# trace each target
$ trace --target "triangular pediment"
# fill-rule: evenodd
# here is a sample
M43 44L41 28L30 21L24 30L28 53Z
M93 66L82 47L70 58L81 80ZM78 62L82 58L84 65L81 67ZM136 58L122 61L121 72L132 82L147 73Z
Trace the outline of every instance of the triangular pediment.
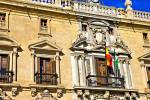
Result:
M60 51L63 49L61 48L54 43L51 42L47 40L42 40L44 41L41 41L34 43L30 45L29 46L30 49L41 50L45 50L56 51Z
M140 60L150 60L150 52L147 53L143 55L138 58Z

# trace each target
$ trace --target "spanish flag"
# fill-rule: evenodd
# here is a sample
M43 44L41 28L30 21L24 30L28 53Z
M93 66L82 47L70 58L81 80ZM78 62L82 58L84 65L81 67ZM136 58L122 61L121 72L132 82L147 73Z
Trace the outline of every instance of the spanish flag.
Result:
M108 67L112 67L112 57L110 53L109 52L108 48L106 48L106 62Z
M108 48L106 48L106 55L105 53L106 59L106 64L108 68L109 73L112 74L113 74L112 61L112 57L110 53L109 52Z

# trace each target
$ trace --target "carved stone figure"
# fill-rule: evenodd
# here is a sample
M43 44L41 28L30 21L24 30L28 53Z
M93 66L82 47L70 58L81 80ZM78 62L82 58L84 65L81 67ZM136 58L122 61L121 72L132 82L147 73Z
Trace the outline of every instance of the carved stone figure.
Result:
M57 92L57 97L60 98L63 96L63 90L62 89L58 89Z
M18 92L17 88L12 88L12 96L16 96L18 93Z

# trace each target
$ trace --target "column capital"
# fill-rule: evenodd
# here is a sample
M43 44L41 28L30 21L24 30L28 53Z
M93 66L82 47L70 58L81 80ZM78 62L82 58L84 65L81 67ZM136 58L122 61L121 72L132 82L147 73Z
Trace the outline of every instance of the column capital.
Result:
M35 55L35 50L33 48L31 51L31 55Z
M140 66L143 67L145 67L144 61L142 59L140 62Z
M18 50L17 52L17 48L13 48L13 54L17 54Z

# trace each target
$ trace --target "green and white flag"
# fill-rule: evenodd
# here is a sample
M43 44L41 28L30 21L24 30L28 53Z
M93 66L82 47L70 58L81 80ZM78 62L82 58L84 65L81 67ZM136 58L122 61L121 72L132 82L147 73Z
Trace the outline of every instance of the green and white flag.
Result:
M119 63L118 55L117 57L116 52L114 48L114 64L115 72L116 76L119 76L120 72Z

